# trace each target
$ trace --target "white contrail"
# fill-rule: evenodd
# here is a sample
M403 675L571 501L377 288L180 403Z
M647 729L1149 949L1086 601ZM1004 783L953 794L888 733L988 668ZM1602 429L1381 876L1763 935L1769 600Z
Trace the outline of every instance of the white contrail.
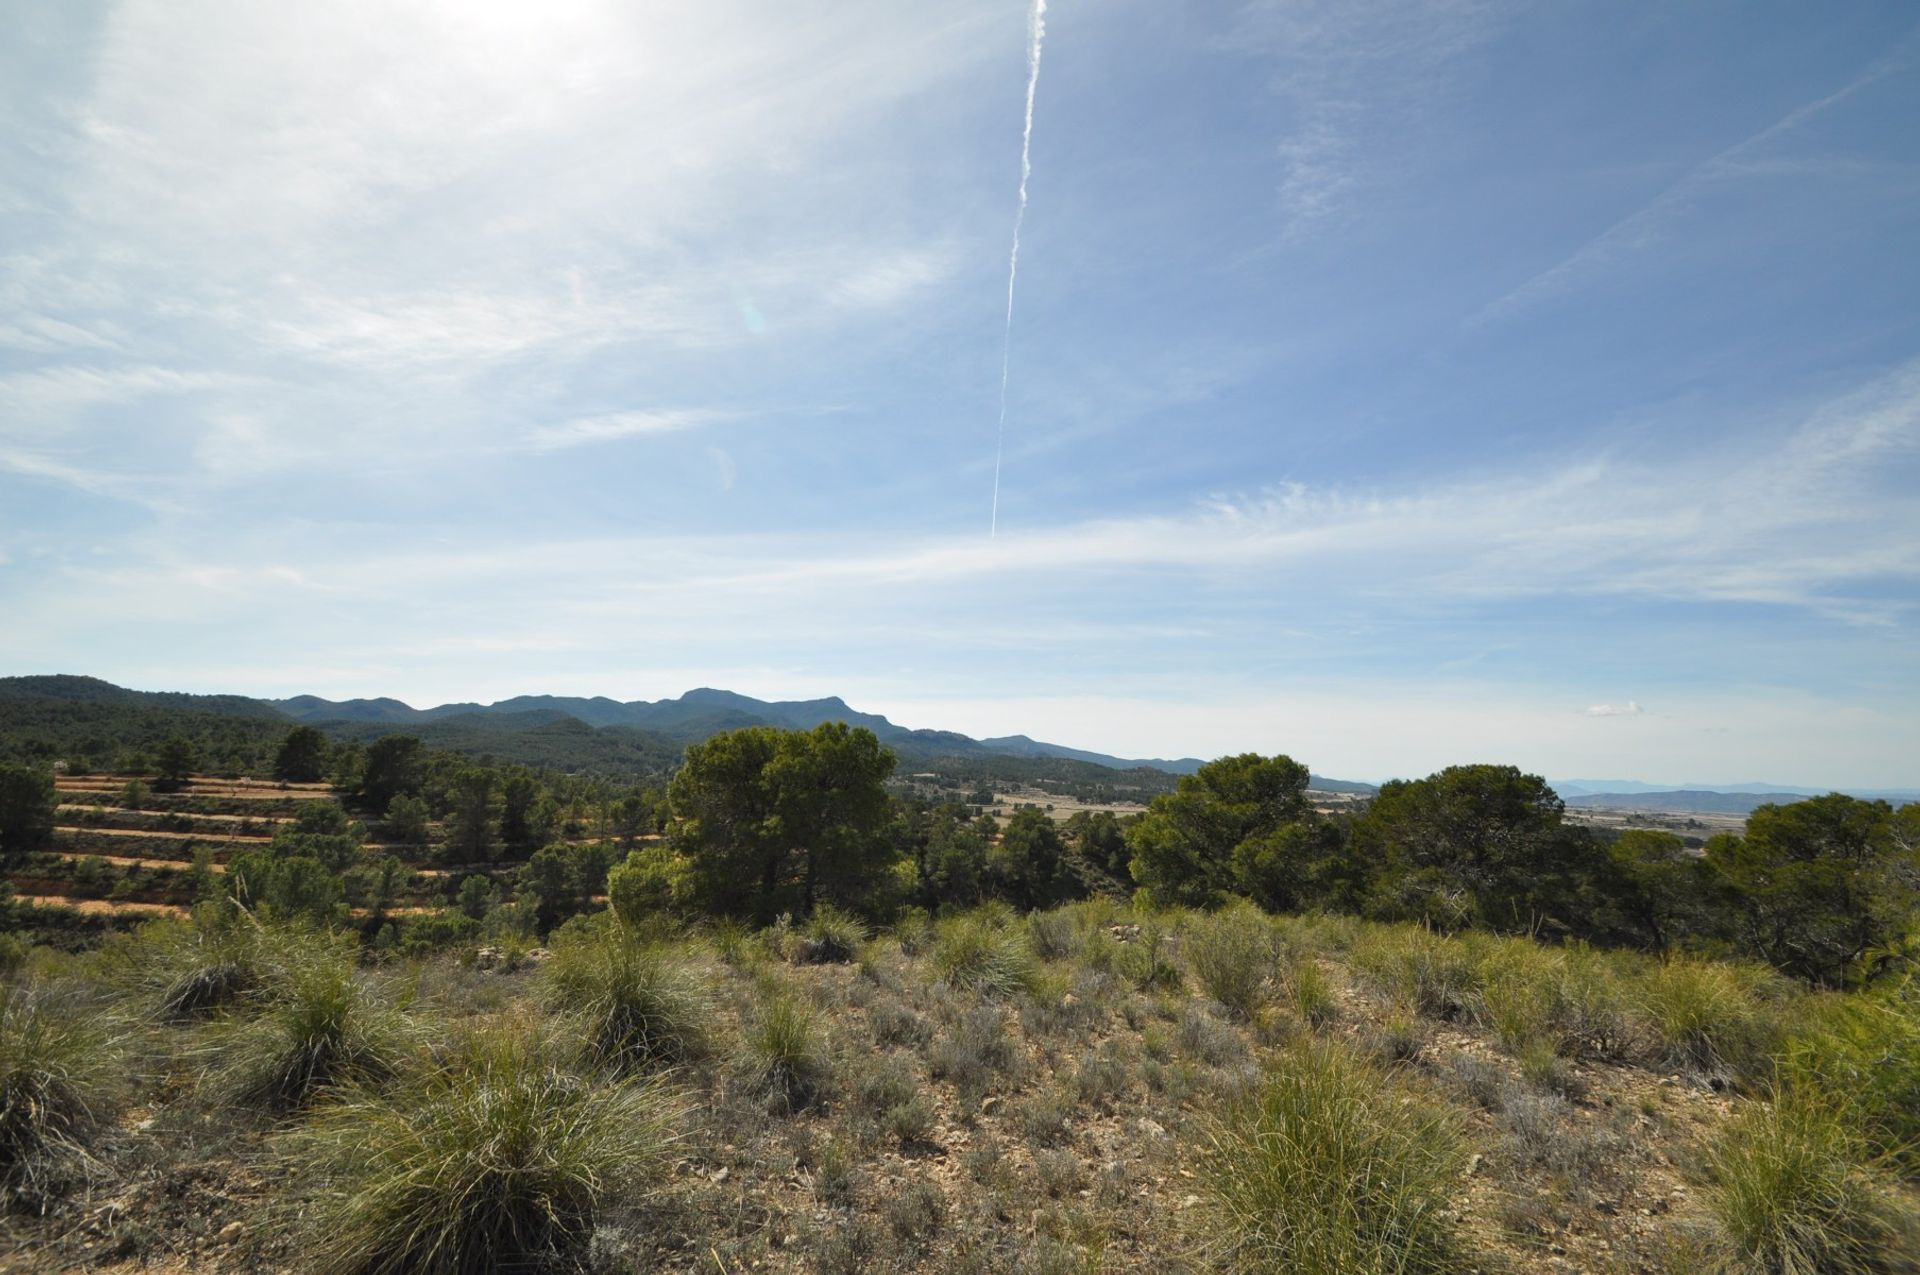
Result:
M990 538L997 538L997 510L1004 441L1010 361L1010 344L1021 230L1028 201L1028 183L1031 172L1030 152L1035 100L1045 28L1046 0L1034 0L1029 18L1028 62L1029 66L1021 154L1021 172L1010 256L996 445Z

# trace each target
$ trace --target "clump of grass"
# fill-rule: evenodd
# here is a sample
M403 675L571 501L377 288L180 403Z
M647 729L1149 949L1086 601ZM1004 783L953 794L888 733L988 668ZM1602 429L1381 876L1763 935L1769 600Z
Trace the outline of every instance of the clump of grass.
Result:
M1448 1111L1407 1092L1351 1050L1332 1041L1309 1039L1287 1051L1253 1095L1229 1107L1213 1126L1203 1161L1206 1198L1214 1225L1206 1241L1213 1268L1247 1272L1282 1270L1312 1275L1376 1272L1410 1275L1456 1269L1458 1253L1446 1206L1465 1154L1457 1119Z
M0 1182L15 1201L30 1204L43 1202L70 1170L88 1164L87 1140L118 1095L124 1051L86 1009L48 985L0 983Z
M1769 1001L1775 977L1758 968L1676 956L1648 970L1639 989L1641 1005L1660 1056L1667 1065L1686 1068L1708 1075L1752 1078L1765 1074L1781 1039L1778 1019Z
M939 975L951 984L995 996L1010 996L1035 988L1038 980L1038 965L1024 931L993 924L986 915L974 914L951 919L941 926L933 951L932 964Z
M1352 947L1352 963L1382 994L1424 1016L1444 1020L1455 1018L1462 1012L1479 986L1473 955L1464 941L1443 936L1416 925L1370 927L1361 933Z
M285 983L257 1017L223 1025L207 1048L213 1054L206 1081L213 1094L233 1103L284 1111L302 1106L318 1090L331 1085L376 1083L392 1076L408 1049L412 1034L402 1015L372 982L356 972L346 958L333 958L287 972Z
M1300 1019L1317 1028L1332 1023L1337 1014L1337 1006L1331 985L1319 962L1310 956L1302 954L1296 957L1288 967L1285 979L1285 991L1289 1003Z
M1874 991L1825 995L1811 1002L1784 1053L1783 1072L1795 1086L1809 1091L1849 1095L1852 1111L1874 1152L1891 1157L1910 1176L1920 1176L1920 982L1910 977Z
M823 1096L832 1066L814 1011L799 999L781 988L766 993L755 1011L744 1041L748 1083L776 1111L789 1113L809 1107Z
M161 920L146 924L127 939L110 947L104 959L116 980L145 1011L162 1021L181 1022L208 1017L270 994L293 970L342 957L353 949L353 939L292 925L268 924L229 911L198 915L194 921Z
M388 1096L356 1088L321 1106L285 1143L291 1162L319 1185L310 1227L317 1269L357 1273L429 1272L456 1275L491 1270L552 1268L584 1248L598 1212L610 1198L632 1199L649 1191L681 1115L677 1101L659 1081L601 1087L561 1067L560 1051L534 1026L509 1022L472 1033L455 1057L414 1085Z
M934 944L935 930L931 917L924 908L911 907L903 910L895 921L892 929L903 953L909 956L916 956L926 951Z
M1625 991L1605 958L1585 947L1549 948L1531 940L1516 937L1492 945L1480 967L1480 986L1474 1001L1475 1016L1492 1030L1502 1048L1518 1057L1541 1047L1565 1055L1610 1055L1620 1051L1628 1034Z
M1753 1101L1727 1124L1706 1151L1707 1203L1733 1254L1732 1268L1738 1271L1856 1275L1911 1269L1902 1257L1920 1237L1913 1216L1899 1210L1861 1162L1868 1156L1864 1140L1839 1109L1834 1095L1809 1095L1781 1091L1770 1101Z
M710 938L716 953L726 965L738 968L752 965L758 956L752 932L736 918L722 917L714 920L710 933Z
M710 1009L698 979L668 949L639 942L616 930L604 928L598 932L569 935L556 941L544 969L550 1003L557 1009L580 1018L589 1051L598 1064L621 1070L681 1062L699 1055L705 1049L705 1022Z
M1389 1065L1401 1065L1418 1061L1426 1045L1426 1031L1418 1021L1404 1013L1394 1013L1362 1034L1376 1059Z
M1184 936L1184 954L1201 988L1237 1019L1249 1020L1267 998L1276 963L1277 945L1273 928L1257 909L1243 904L1200 919Z
M179 1021L202 1016L233 1005L262 987L268 977L266 954L257 927L246 923L206 926L161 921L142 929L136 941L134 968L152 996L157 1016L167 1020Z
M806 963L845 963L853 961L870 934L867 927L857 919L824 902L818 906L802 928L802 937L794 948L795 958Z

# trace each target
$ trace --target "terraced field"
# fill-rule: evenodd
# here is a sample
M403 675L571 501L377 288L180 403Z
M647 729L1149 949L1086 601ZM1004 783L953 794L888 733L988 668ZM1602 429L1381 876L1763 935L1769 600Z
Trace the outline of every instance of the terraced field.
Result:
M152 779L144 776L136 808L125 804L129 776L59 776L53 844L45 851L14 857L5 872L19 900L39 908L98 918L138 918L184 911L192 901L194 864L199 858L214 875L223 875L234 855L266 848L303 807L314 802L339 800L330 786L198 775L177 792L152 792ZM386 911L404 914L436 910L452 872L429 864L427 848L369 842L364 847L370 855L400 858L416 880L403 905Z

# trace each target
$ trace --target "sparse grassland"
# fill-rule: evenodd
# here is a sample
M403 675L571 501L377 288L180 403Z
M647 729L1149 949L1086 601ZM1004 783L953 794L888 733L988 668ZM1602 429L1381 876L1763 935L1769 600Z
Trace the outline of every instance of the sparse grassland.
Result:
M154 923L81 957L35 951L8 977L0 1065L9 1196L0 1262L77 1269L141 1260L179 1270L422 1270L1084 1272L1327 1271L1870 1272L1912 1269L1915 1000L1907 989L1812 994L1753 967L1640 956L1326 917L1269 917L1253 909L1141 911L1098 900L1021 917L997 906L873 933L844 916L754 931L734 924L625 930L603 915L569 922L543 948L487 943L415 960L241 917Z

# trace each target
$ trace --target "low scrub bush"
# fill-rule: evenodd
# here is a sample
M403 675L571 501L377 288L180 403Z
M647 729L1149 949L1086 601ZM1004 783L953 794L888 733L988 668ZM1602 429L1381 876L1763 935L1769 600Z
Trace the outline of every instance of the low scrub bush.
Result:
M1238 1020L1248 1020L1267 998L1275 970L1277 951L1276 935L1267 919L1255 908L1241 904L1197 920L1184 935L1184 954L1199 986Z
M1074 915L1064 910L1030 913L1026 922L1029 938L1034 952L1043 960L1061 960L1077 955L1084 945L1084 937Z
M1133 984L1136 989L1145 992L1176 991L1184 984L1180 968L1171 958L1167 938L1156 925L1143 924L1132 941L1116 944L1113 959L1113 971Z
M1235 1030L1198 1006L1188 1005L1179 1018L1177 1038L1180 1050L1188 1056L1215 1067L1225 1067L1244 1061L1249 1051L1246 1040Z
M1730 1121L1706 1150L1707 1203L1727 1242L1734 1272L1867 1274L1913 1270L1909 1259L1920 1236L1911 1214L1901 1211L1861 1162L1868 1156L1865 1141L1840 1111L1834 1097L1781 1092L1771 1101L1753 1101Z
M602 927L599 931L557 938L544 968L550 1003L558 1010L578 1017L592 1058L601 1065L622 1070L687 1061L704 1051L709 1004L697 977L667 948L638 942L618 930Z
M87 1007L45 984L0 984L0 1183L14 1202L39 1206L72 1170L88 1164L87 1140L118 1096L124 1053Z
M961 1016L935 1043L930 1053L929 1061L934 1076L952 1083L967 1100L975 1100L989 1090L997 1078L1015 1072L1020 1060L1006 1015L988 1006L979 1006Z
M319 1185L310 1218L315 1268L341 1272L466 1274L486 1271L551 1269L584 1250L598 1211L613 1197L630 1201L656 1188L663 1159L681 1115L677 1099L659 1082L595 1085L563 1068L561 1052L534 1027L510 1024L487 1026L469 1037L454 1058L416 1084L387 1096L357 1088L319 1107L306 1125L287 1136L290 1161Z
M1403 1275L1454 1270L1460 1264L1447 1206L1452 1185L1463 1165L1464 1149L1456 1116L1396 1086L1387 1074L1338 1043L1313 1039L1287 1050L1254 1093L1215 1120L1203 1158L1206 1200L1213 1224L1205 1241L1212 1268L1246 1272L1286 1271L1312 1275L1376 1272Z
M933 1025L927 1018L897 1000L887 999L876 1001L868 1007L867 1012L875 1043L885 1046L910 1045L918 1046L926 1044L933 1037Z

